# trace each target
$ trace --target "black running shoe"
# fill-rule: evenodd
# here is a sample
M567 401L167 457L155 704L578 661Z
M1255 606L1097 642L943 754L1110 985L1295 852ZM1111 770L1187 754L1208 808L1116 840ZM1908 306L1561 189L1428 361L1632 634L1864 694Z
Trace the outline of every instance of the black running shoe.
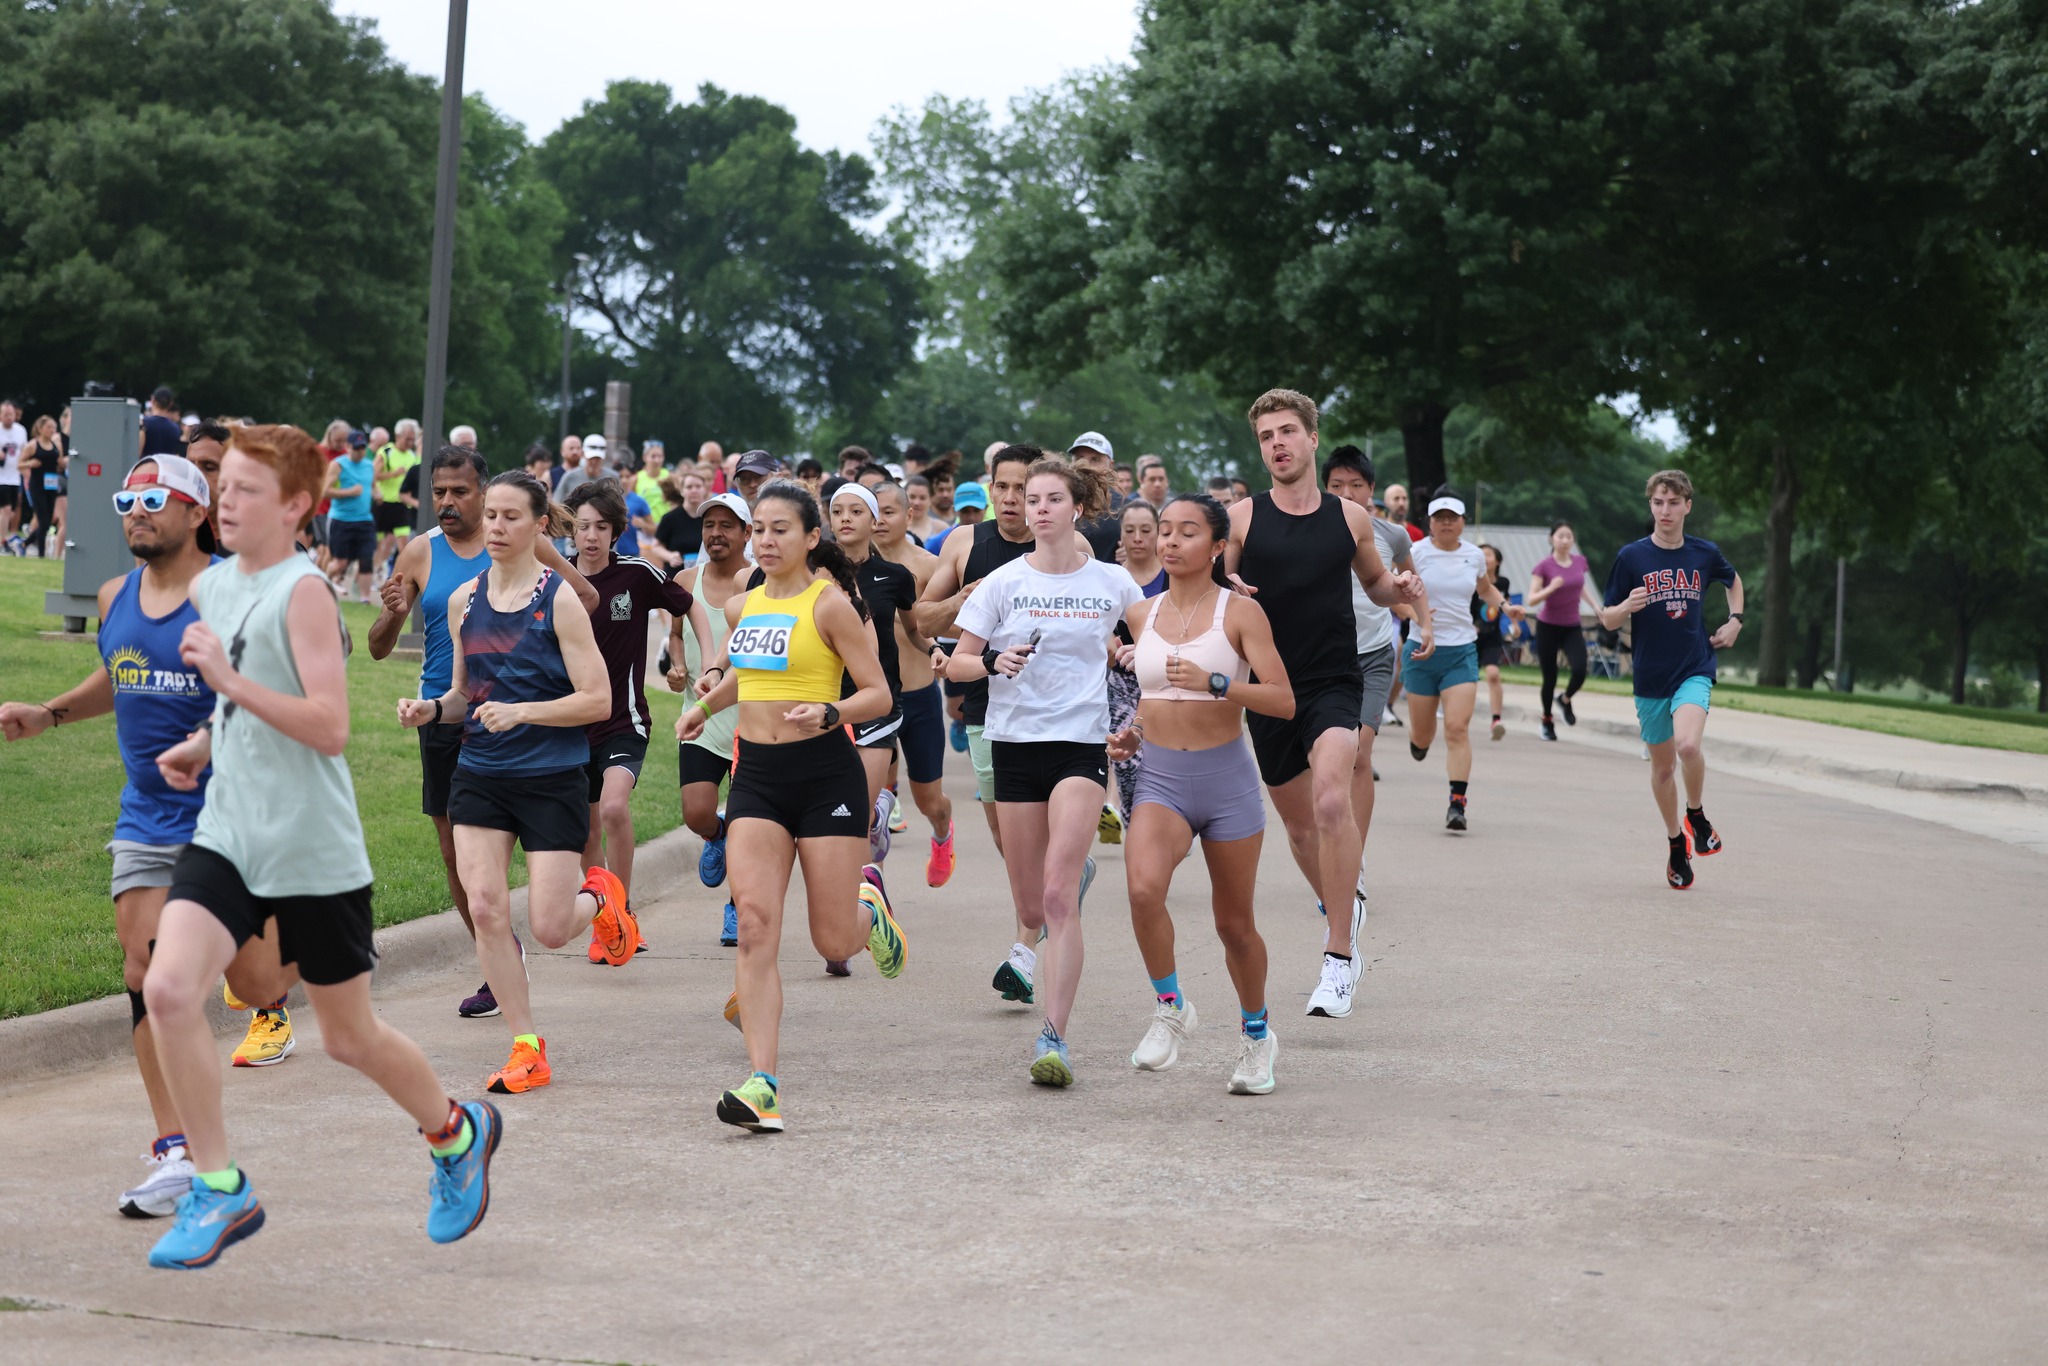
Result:
M1466 803L1460 799L1452 798L1447 809L1446 828L1452 831L1467 831L1467 820Z
M1721 851L1723 847L1720 837L1702 811L1687 810L1686 825L1690 833L1694 852L1698 857L1710 856Z
M1694 875L1691 865L1687 836L1683 833L1670 839L1667 872L1668 885L1675 890L1688 890L1693 885Z
M1542 739L1555 742L1558 738L1553 718L1546 716L1542 718L1540 731Z
M1569 696L1563 696L1558 699L1558 707L1567 725L1576 726L1576 716Z
M1408 747L1412 758L1418 762L1425 760L1428 754L1428 749L1416 746L1411 740Z

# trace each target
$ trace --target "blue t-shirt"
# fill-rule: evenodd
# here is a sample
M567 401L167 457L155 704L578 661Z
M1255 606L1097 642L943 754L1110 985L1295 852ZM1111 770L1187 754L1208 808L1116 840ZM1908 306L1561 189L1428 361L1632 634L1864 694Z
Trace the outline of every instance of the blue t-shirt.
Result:
M619 556L637 556L639 550L638 531L634 523L635 518L652 516L651 507L645 498L636 493L627 492L625 501L628 515L628 523L614 548Z
M1717 665L1704 620L1705 588L1712 583L1733 584L1737 574L1716 544L1689 534L1680 548L1666 550L1648 537L1628 544L1617 553L1606 584L1605 604L1618 605L1638 586L1649 590L1649 604L1632 618L1635 696L1668 699L1689 676L1716 677Z
M178 649L185 630L201 618L189 599L165 617L148 617L139 603L141 568L127 574L102 623L96 641L112 686L117 739L127 776L113 837L155 846L177 846L191 841L212 769L201 772L199 789L189 793L170 788L156 765L156 756L184 739L215 710L215 694L196 671L183 663Z
M332 463L337 472L336 488L355 487L358 493L351 497L336 496L331 501L330 516L332 520L348 522L368 522L373 520L372 502L374 463L372 458L366 455L362 457L343 457Z

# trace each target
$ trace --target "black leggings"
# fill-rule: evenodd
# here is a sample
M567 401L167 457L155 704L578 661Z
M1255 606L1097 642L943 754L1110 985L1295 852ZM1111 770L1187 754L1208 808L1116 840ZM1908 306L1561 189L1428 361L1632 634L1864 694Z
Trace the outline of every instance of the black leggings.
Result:
M1570 672L1564 695L1568 700L1582 688L1587 674L1587 652L1583 632L1579 626L1556 625L1538 620L1535 630L1535 645L1541 673L1541 697L1542 713L1546 718L1551 716L1558 675L1557 652L1562 649L1570 666Z
M23 535L28 544L24 548L24 555L32 548L37 555L46 555L47 534L55 527L55 505L59 494L39 488L24 490L35 518L35 529L32 537L24 530ZM40 482L40 473L29 476Z

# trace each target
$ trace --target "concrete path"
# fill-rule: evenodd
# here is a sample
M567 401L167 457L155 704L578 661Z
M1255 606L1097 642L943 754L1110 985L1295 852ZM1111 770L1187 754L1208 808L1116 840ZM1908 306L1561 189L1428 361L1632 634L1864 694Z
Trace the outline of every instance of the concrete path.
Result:
M423 1236L426 1160L411 1126L365 1083L317 1054L311 1018L285 1066L226 1078L237 1155L263 1192L270 1224L204 1274L151 1272L142 1259L159 1226L122 1221L112 1207L149 1135L137 1082L118 1062L0 1094L0 1294L41 1307L0 1315L0 1361L28 1361L1002 1361L2037 1361L2048 1334L2048 1032L2040 967L2048 958L2048 862L2024 848L1783 786L1717 775L1707 803L1730 842L1684 896L1662 889L1662 840L1633 755L1518 736L1479 748L1469 836L1444 833L1441 761L1414 764L1392 730L1370 858L1370 970L1349 1021L1304 1020L1321 927L1274 824L1260 880L1282 1087L1262 1100L1225 1095L1235 1012L1194 860L1177 888L1183 982L1206 1019L1176 1071L1139 1075L1126 1064L1150 1003L1123 909L1119 852L1107 849L1086 919L1091 957L1072 1031L1080 1084L1052 1094L1024 1080L1033 1016L987 990L1009 936L1004 882L971 803L962 801L962 869L944 893L923 888L915 836L891 863L911 947L904 979L827 980L797 928L786 937L785 1136L751 1137L712 1120L716 1092L745 1074L739 1037L717 1015L732 976L712 897L687 876L647 906L652 953L617 971L558 954L532 969L558 1079L546 1092L510 1098L490 1220L465 1243L436 1249ZM379 997L462 1093L473 1093L508 1045L503 1023L454 1017L475 971L411 977Z

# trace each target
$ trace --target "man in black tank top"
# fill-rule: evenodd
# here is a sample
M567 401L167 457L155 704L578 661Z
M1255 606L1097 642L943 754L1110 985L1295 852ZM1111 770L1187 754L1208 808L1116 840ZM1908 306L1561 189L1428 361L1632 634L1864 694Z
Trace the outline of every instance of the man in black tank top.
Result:
M1246 720L1261 775L1284 822L1293 855L1326 911L1328 926L1321 978L1307 1009L1310 1016L1348 1016L1363 956L1356 940L1363 926L1362 845L1351 810L1351 782L1363 689L1356 664L1351 579L1355 573L1373 602L1389 606L1411 600L1421 591L1414 574L1391 574L1380 560L1368 512L1321 490L1317 478L1317 407L1311 399L1294 391L1275 389L1255 401L1249 416L1274 488L1230 507L1231 532L1224 563L1241 589L1253 595L1267 614L1296 699L1294 717L1284 720L1248 713Z

